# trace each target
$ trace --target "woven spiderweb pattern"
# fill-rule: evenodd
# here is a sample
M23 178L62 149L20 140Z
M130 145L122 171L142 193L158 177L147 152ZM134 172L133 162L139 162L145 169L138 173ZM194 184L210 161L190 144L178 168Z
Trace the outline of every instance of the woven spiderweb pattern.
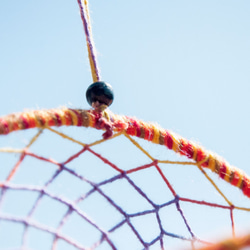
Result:
M109 140L102 140L103 132L90 128L75 127L65 128L60 127L55 130L50 128L39 130L35 129L15 132L1 138L2 153L0 151L1 163L0 234L0 249L183 249L195 249L225 237L232 237L235 227L246 231L248 224L246 218L249 218L249 209L235 209L227 204L225 200L204 176L197 166L190 164L183 165L180 161L184 159L167 150L165 146L155 145L147 141L132 138L125 133L114 134ZM247 206L249 200L228 184L216 179L223 193L231 198L238 197L235 206ZM237 229L236 234L242 233Z

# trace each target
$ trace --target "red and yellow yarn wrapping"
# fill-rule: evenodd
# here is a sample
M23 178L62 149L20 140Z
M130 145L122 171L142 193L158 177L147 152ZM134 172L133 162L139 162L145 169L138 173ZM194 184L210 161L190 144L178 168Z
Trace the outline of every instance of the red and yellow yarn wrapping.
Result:
M246 236L236 238L232 238L219 243L211 246L203 247L205 248L201 248L198 250L236 250L245 249L249 249L249 248L243 248L245 247L249 247L250 245L250 235L246 235Z
M77 109L62 108L58 109L29 111L21 113L11 114L4 117L0 118L0 134L7 134L13 131L34 128L43 128L55 126L80 126L89 127L106 130L103 136L106 139L111 136L113 132L118 132L122 131L131 136L135 136L152 142L157 144L164 145L169 149L181 154L195 161L199 167L209 168L212 171L216 173L219 177L228 182L232 185L240 188L245 195L250 198L250 177L240 170L230 165L219 157L203 148L195 143L175 134L172 132L161 128L151 123L146 123L135 118L112 114L111 112L97 112L93 110L85 110Z

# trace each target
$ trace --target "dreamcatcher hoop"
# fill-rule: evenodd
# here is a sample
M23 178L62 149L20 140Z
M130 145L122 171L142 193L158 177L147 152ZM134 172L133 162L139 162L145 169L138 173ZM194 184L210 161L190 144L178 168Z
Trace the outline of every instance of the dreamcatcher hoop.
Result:
M93 110L88 111L63 108L62 109L28 112L8 116L1 118L0 129L0 134L7 134L15 130L26 129L36 127L43 129L47 129L61 136L66 137L66 135L57 131L53 130L52 126L73 125L91 127L98 129L104 129L104 140L111 138L114 131L117 136L121 134L125 135L132 143L147 155L152 162L149 164L141 166L125 171L111 164L109 164L121 174L129 175L134 172L140 171L154 166L175 198L176 204L180 201L185 202L191 202L191 200L183 197L179 197L158 166L159 160L150 156L150 154L141 147L131 136L136 136L157 144L164 145L169 149L195 161L193 162L183 162L180 164L196 165L217 190L219 194L223 197L227 204L225 207L217 204L209 204L205 202L192 200L193 203L222 207L230 211L232 230L234 235L234 229L233 210L238 209L248 211L250 209L236 206L221 192L203 169L204 167L209 169L218 174L220 178L241 189L246 196L250 197L250 190L249 177L239 170L233 167L213 154L205 150L200 146L181 137L169 131L162 129L155 125L146 123L133 118L115 115L108 111L103 111L103 109ZM78 1L85 26L85 33L89 32L89 39L87 34L87 42L91 68L94 82L100 80L91 39L91 33L88 26L89 16L86 12L87 20L83 16L85 8L83 8L80 1ZM8 176L5 182L2 183L2 189L5 190L9 189L22 188L13 186L9 183L18 168L18 163ZM97 245L91 247L95 247L104 241L109 242L110 246L113 246L107 235L103 234L102 238ZM22 149L22 151L16 152L24 155L31 155L28 150ZM33 224L25 220L20 221L27 227ZM88 145L75 140L75 142L79 143L87 149ZM36 140L36 136L30 142L27 148ZM7 216L3 216L1 220L8 220ZM56 238L60 238L60 234L54 233ZM4 149L2 151L9 152L14 150ZM176 205L181 215L183 211ZM191 236L195 239L190 228ZM8 219L14 221L14 218L10 217ZM163 241L161 241L161 247L163 247ZM84 2L87 8L87 1ZM175 163L166 161L165 163ZM184 222L187 220L183 217ZM188 223L185 224L189 228ZM73 138L66 138L72 140ZM45 191L39 190L43 193Z

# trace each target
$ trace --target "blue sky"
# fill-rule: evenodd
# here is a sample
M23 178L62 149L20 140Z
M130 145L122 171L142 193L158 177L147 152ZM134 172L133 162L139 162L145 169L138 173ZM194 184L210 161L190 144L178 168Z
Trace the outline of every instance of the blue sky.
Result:
M249 160L250 120L248 110L250 106L250 31L250 20L249 16L250 2L246 0L234 1L228 0L214 1L185 1L141 0L133 1L98 0L89 2L95 44L98 52L98 58L102 80L109 82L114 87L115 99L110 108L112 112L136 117L148 121L152 121L189 139L196 141L208 149L220 155L233 165L237 166L250 175ZM31 109L55 108L62 106L89 109L84 92L92 82L88 61L84 34L78 8L77 1L30 1L14 1L0 2L0 82L1 86L0 111L1 116L11 113ZM249 224L250 216L247 214Z

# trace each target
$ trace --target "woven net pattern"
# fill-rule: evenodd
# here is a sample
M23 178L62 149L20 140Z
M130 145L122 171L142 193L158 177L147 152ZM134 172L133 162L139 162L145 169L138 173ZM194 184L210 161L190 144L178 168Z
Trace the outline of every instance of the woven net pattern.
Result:
M154 124L144 122L134 118L111 114L98 99L97 106L90 103L96 110L79 110L65 108L41 111L33 111L9 115L0 119L0 249L60 249L176 249L196 249L217 250L242 249L250 245L249 235L236 238L241 232L235 228L241 228L245 232L249 226L246 219L249 215L250 181L249 176L199 145ZM77 0L84 29L93 82L100 81L100 76L92 34L87 0ZM229 240L213 245L212 243L224 237L229 237ZM242 197L233 201L232 197Z
M232 243L232 240L213 247L211 244L221 238L238 236L240 232L235 229L249 214L250 208L245 205L249 203L249 176L197 145L171 132L133 118L119 116L106 112L102 114L92 111L63 109L29 112L7 116L0 119L0 126L1 136L0 225L0 249L176 249L198 249L203 246L207 249L241 249L249 244L249 237ZM233 191L242 197L242 206L229 199ZM186 155L187 161L183 161L182 157ZM222 180L216 179L216 173ZM135 139L134 136L145 139ZM172 149L177 155L167 149ZM54 129L53 125L61 128ZM210 177L211 169L214 173Z

